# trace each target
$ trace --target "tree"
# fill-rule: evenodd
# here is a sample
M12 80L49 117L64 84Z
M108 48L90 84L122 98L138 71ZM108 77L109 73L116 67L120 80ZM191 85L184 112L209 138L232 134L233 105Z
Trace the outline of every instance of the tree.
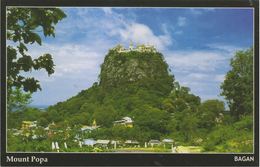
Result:
M15 111L20 110L20 111L25 109L27 105L31 102L31 93L26 93L22 91L22 90L18 88L13 88L15 89L10 89L10 91L8 93L9 98L8 99L7 106L7 110L10 111Z
M168 132L167 129L167 124L170 118L168 113L166 111L155 108L148 105L144 105L141 109L136 109L133 114L134 116L134 126L138 125L139 127L143 129L143 131L150 132L148 133L157 132L158 134L162 133L163 134Z
M34 121L40 119L38 118L42 118L42 114L45 113L35 108L26 108L22 110L18 110L14 112L10 111L8 111L7 116L7 125L9 129L12 128L20 128L22 123L22 121Z
M187 87L180 86L178 82L174 82L174 88L171 92L168 98L164 99L164 100L162 103L162 107L167 111L172 113L182 111L188 108L194 110L200 105L200 97L195 95L191 93L189 88Z
M44 37L51 36L55 37L55 29L54 25L56 24L66 16L62 10L55 8L19 8L11 7L7 9L7 40L9 40L10 44L7 48L7 77L8 91L14 87L23 88L24 91L28 92L34 92L41 88L38 80L32 77L26 77L22 74L35 70L45 69L49 75L54 73L54 64L51 55L47 53L39 57L34 59L28 54L28 50L27 45L36 43L40 45L43 44L39 32L43 32Z
M230 64L232 69L227 73L224 81L221 86L222 91L221 95L223 95L227 101L230 109L231 114L235 119L239 119L242 115L245 115L253 112L253 49L252 48L245 50L236 52L235 57L231 59L231 63Z
M180 112L175 112L171 118L170 123L169 121L168 128L170 132L171 130L172 136L172 137L176 138L176 139L184 142L188 142L190 141L196 136L199 129L198 128L198 123L199 121L195 114L192 110L187 108L187 109L184 110Z
M222 114L225 109L224 104L224 102L217 100L207 100L201 104L199 108L198 115L200 122L199 120L199 125L201 128L205 128L209 130L213 128L219 120L220 121L221 121L223 114Z
M113 106L109 105L111 106L101 107L100 107L94 112L93 116L93 120L96 120L97 125L100 125L105 127L109 127L113 126L113 121L115 121L116 113L117 115L116 111Z

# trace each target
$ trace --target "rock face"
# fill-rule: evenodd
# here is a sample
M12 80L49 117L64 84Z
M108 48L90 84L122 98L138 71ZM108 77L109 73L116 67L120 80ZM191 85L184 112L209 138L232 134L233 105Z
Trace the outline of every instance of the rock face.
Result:
M154 50L148 51L143 51L135 49L120 51L124 49L120 48L120 50L115 49L111 49L105 58L104 62L101 66L100 83L101 86L107 88L113 88L118 87L123 85L125 86L131 84L131 85L144 86L155 85L159 90L170 91L172 88L173 76L169 74L168 66L164 60L162 54Z

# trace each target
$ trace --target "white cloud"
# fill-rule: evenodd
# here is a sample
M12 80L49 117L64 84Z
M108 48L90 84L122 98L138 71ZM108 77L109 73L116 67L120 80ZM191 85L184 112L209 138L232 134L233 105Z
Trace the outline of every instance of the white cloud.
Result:
M219 43L212 43L214 44L210 44L206 45L210 48L215 49L222 51L225 51L227 53L231 56L237 51L239 50L243 50L246 48L243 48L227 44Z
M180 16L179 18L178 16L177 25L181 27L182 27L186 25L187 24L187 20L186 17L184 17Z
M188 78L192 80L204 80L209 78L210 76L206 74L202 73L191 73L187 75L186 78Z
M203 100L212 99L219 99L223 100L223 98L219 95L221 91L220 88L221 83L224 81L226 73L229 68L230 58L234 56L235 51L243 49L239 47L231 45L221 44L208 44L209 49L207 50L169 51L165 53L165 58L175 76L176 80L180 82L180 84L189 87L193 93L200 96Z
M40 47L35 47L29 50L31 55L40 55L44 53L49 53L53 56L53 60L55 64L55 73L49 77L46 75L40 75L42 81L52 81L56 80L57 81L61 78L67 78L70 83L74 78L87 78L93 82L96 80L100 69L100 65L103 61L106 52L106 48L102 48L102 45L97 45L96 47L86 44L87 45L77 44L79 45L72 44L52 45L48 44L44 44Z
M81 91L91 86L94 82L98 81L98 77L100 70L100 66L104 59L109 44L96 41L98 43L93 43L87 42L84 44L47 44L45 43L41 46L30 48L30 53L33 57L37 57L45 53L49 53L52 55L55 65L55 71L53 75L48 76L46 72L42 70L40 71L35 71L25 75L34 77L41 82L39 83L43 89L42 91L33 94L34 104L53 104L59 101L63 101L67 99ZM44 97L51 97L45 100Z
M91 29L96 29L99 31L106 32L107 35L113 37L119 37L121 41L121 42L128 43L132 41L135 43L153 44L154 45L159 49L164 49L172 43L172 41L169 33L165 31L164 31L162 35L156 35L150 27L144 24L139 23L134 20L134 16L133 18L126 17L121 14L118 13L113 11L109 8L101 8L110 16L105 16L104 18L100 18L98 21L96 18L93 24L88 24L93 28Z
M106 7L102 8L85 8L69 9L65 8L64 11L65 10L67 14L67 18L61 21L57 26L57 35L62 35L60 36L66 35L67 39L68 37L72 37L72 38L79 35L80 33L80 37L86 37L86 39L101 38L106 38L108 34L109 35L115 35L114 31L125 26L127 22L132 21L132 17L125 18L124 15L114 12L113 8Z
M123 29L120 29L118 32L123 41L132 41L136 43L152 44L156 46L155 47L159 49L163 49L168 46L172 43L170 36L168 34L160 35L156 36L151 29L147 26L143 24L136 23L132 23Z
M189 74L185 76L185 80L196 81L196 82L198 81L202 81L202 82L206 81L206 83L215 82L219 83L224 81L225 77L225 74L220 74L204 72L205 73L195 72L197 73L192 72L190 73Z
M168 53L165 53L165 58L175 76L176 80L179 81L181 85L189 87L191 90L191 92L199 96L204 100L215 98L216 99L221 99L220 95L220 84L224 80L227 68L229 65L229 61L230 55L228 51L216 50L212 49L207 51L198 50L182 51L168 51Z
M168 46L172 44L172 39L169 32L165 28L162 34L155 34L153 30L147 25L139 23L135 20L135 16L126 16L121 14L117 12L111 8L105 7L106 8L91 9L81 9L76 11L77 17L75 18L69 18L68 22L70 26L60 28L63 30L59 30L65 35L66 32L70 32L77 33L80 31L82 35L86 35L86 38L90 38L94 39L99 38L103 39L105 38L109 39L110 38L117 39L125 44L129 44L130 41L137 43L151 44L156 46L160 50L164 49ZM182 18L180 24L184 24ZM100 9L100 13L98 15L97 12Z
M220 91L220 87L221 81L220 81L222 75L218 75L213 72L206 73L195 73L197 72L191 73L187 73L183 72L185 73L176 73L175 77L176 79L181 85L186 86L190 88L192 93L196 95L201 97L202 100L215 99L219 99L223 100L220 95L221 89Z
M207 51L179 51L177 52L171 52L167 53L166 59L169 64L175 68L177 68L181 70L189 70L208 71L214 71L217 67L221 65L226 58L220 53L213 52Z

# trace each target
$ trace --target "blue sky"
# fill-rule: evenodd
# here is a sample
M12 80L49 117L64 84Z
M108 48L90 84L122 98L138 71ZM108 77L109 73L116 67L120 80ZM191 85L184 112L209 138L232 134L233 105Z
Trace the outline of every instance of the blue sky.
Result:
M153 44L164 56L171 69L176 79L181 85L190 87L193 93L200 96L202 100L213 99L224 99L220 95L220 85L223 80L226 73L230 68L229 64L230 60L234 55L235 51L248 48L253 45L253 9L217 8L62 8L68 16L56 25L56 38L48 38L43 37L43 46L34 45L30 47L30 54L36 57L44 53L52 53L55 64L55 73L49 77L45 71L34 72L28 75L33 76L40 80L42 90L33 94L33 105L51 105L69 98L75 95L82 90L90 87L93 83L97 81L100 68L105 56L109 49L120 43L127 47L132 40L136 44Z

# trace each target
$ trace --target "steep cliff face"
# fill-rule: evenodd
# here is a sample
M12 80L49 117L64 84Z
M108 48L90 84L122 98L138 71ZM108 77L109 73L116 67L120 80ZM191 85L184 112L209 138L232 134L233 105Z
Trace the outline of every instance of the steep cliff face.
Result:
M163 55L158 52L143 52L134 50L126 52L119 52L114 50L110 50L106 56L104 62L101 66L100 82L100 86L106 88L115 88L123 86L134 85L141 87L145 87L149 89L155 89L161 91L165 93L171 91L173 84L173 76L169 74L168 67L167 63L163 60Z

